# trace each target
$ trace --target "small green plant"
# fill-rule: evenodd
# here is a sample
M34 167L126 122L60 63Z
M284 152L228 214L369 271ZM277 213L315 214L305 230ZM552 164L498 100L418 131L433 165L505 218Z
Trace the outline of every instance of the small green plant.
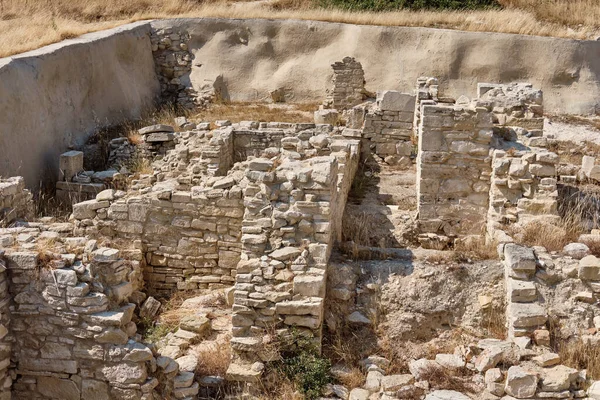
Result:
M280 352L281 356L281 360L275 363L275 368L282 372L287 378L295 384L297 390L308 400L312 400L320 397L323 387L332 381L332 377L330 372L331 366L331 361L321 355L317 346L311 338L301 332L296 330L292 330L288 337L280 338L282 345Z
M335 7L349 10L372 11L385 11L401 9L422 10L442 9L453 10L471 10L482 9L499 8L499 3L495 0L320 0L322 6L329 7Z
M145 342L150 343L156 343L166 336L168 334L175 331L178 327L176 326L165 324L152 323L151 321L146 321L141 324L146 328L142 330L144 331L143 336Z

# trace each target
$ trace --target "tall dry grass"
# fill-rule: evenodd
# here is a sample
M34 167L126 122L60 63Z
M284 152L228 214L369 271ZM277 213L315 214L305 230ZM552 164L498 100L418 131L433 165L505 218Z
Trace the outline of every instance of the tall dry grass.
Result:
M315 20L369 25L434 27L474 31L482 31L576 38L592 38L598 34L600 26L600 3L595 0L498 0L504 9L477 11L414 11L402 10L391 12L353 12L319 7L320 0L271 0L266 2L226 0L163 0L159 1L141 0L0 0L0 57L12 55L86 33L114 27L126 23L146 19L184 17L263 18Z

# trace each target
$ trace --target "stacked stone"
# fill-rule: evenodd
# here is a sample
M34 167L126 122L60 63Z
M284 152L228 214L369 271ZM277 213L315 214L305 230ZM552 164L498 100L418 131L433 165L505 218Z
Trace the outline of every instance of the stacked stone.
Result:
M10 368L11 344L14 339L10 333L10 312L9 314L10 297L8 283L8 279L6 271L6 263L4 259L4 252L0 249L0 400L11 400L12 377L9 368Z
M258 158L249 160L246 175L249 183L244 190L244 202L245 208L241 239L243 247L242 260L238 263L234 296L232 336L231 345L235 355L227 374L227 379L256 383L264 366L261 362L270 360L274 356L262 345L269 328L282 329L294 326L310 335L319 343L322 329L327 264L333 242L338 235L339 225L331 219L340 215L344 207L346 195L357 163L358 143L348 143L344 146L320 135L309 137L301 135L282 140L283 151L280 156L272 159ZM305 156L323 151L325 147L338 150L327 156L318 156L299 160L289 157ZM339 174L345 175L345 186L338 186ZM344 160L343 170L339 169L338 159Z
M234 160L234 150L233 127L226 127L212 131L212 137L209 141L207 146L201 151L201 171L210 176L222 176L227 174L227 172L233 164Z
M418 226L421 232L428 235L421 235L422 242L434 239L432 235L441 234L439 238L445 241L449 238L470 235L480 235L484 232L488 207L491 171L490 141L492 137L491 114L482 108L475 109L450 106L426 105L422 107L423 115L419 129L419 150L417 161Z
M370 150L384 159L388 164L410 166L412 163L410 158L413 151L413 145L411 141L413 134L413 125L415 106L415 96L395 91L379 91L375 103L366 103L356 106L348 112L348 129L344 131L344 135L351 137L357 137L355 129L361 129L360 136L364 140L363 147L364 151Z
M146 143L135 144L125 137L120 137L111 140L109 144L109 155L107 163L110 169L121 171L125 168L129 172L134 171L136 167L136 163L139 163L143 159L150 159L152 154Z
M433 105L438 104L438 87L439 83L437 78L431 77L418 77L415 90L416 98L416 103L413 126L414 133L414 137L418 137L418 129L420 125L421 117L421 107L424 105Z
M178 365L171 366L174 374L164 370L149 348L139 342L136 324L132 321L136 307L132 300L139 303L145 296L137 290L141 287L141 274L139 264L120 258L118 250L107 248L94 249L95 242L84 238L64 238L65 247L53 249L57 253L15 249L5 255L10 276L9 286L14 305L10 306L11 330L14 337L12 352L16 378L12 386L13 399L34 399L57 398L68 400L88 399L129 398L142 399L168 398L172 393ZM76 250L79 255L64 252L66 247ZM136 255L141 258L141 250Z
M177 142L173 126L158 124L156 125L148 126L143 128L138 131L143 138L144 142L147 146L147 151L153 156L163 156L170 150L174 148Z
M504 264L507 295L506 317L507 321L509 338L522 337L532 337L536 330L545 330L545 325L547 321L547 313L544 307L539 302L540 296L534 279L537 267L537 258L533 249L512 243L500 245L500 253ZM540 331L536 335L541 335Z
M25 183L23 177L13 177L6 179L0 179L0 226L10 224L16 220L21 219L26 219L32 216L33 210L32 195L30 191L25 188Z
M155 187L156 191L142 195L123 198L115 191L107 191L100 194L97 199L74 205L73 214L76 221L76 234L98 233L111 237L139 240L146 254L146 263L144 275L150 294L169 295L176 290L191 290L229 286L234 282L235 270L241 250L240 231L243 212L242 190L232 178L229 182L217 181L214 187L193 187L191 191L184 191Z
M506 85L500 84L478 83L478 97L476 103L478 107L485 107L493 113L493 120L498 132L508 129L512 129L524 140L526 144L532 146L545 147L547 143L543 135L544 118L543 113L543 94L541 90L533 88L532 84L524 83L515 83Z
M186 108L191 109L197 106L198 102L197 93L186 83L191 72L192 68L193 55L189 50L188 43L190 39L189 33L184 31L174 32L172 28L154 30L151 34L151 41L156 70L161 86L161 96L164 101Z
M488 233L495 237L495 231L502 230L507 226L514 223L526 223L536 219L544 219L553 222L558 218L557 200L558 196L557 188L556 169L559 159L557 154L546 151L514 151L494 150L492 165L492 183L490 193L490 207L488 215Z
M333 88L328 93L327 98L324 103L324 107L340 110L344 110L349 109L356 105L362 103L365 96L365 86L364 72L361 63L350 57L346 57L340 62L336 62L332 64L333 72L333 80L332 78Z

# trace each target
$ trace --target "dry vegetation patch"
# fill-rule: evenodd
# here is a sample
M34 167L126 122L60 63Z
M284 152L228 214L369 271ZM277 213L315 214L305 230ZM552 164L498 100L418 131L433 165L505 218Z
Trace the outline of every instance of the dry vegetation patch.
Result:
M475 11L403 10L380 12L367 11L355 12L323 6L328 3L321 0L275 0L267 2L224 0L164 0L160 1L136 0L0 0L0 58L30 50L89 32L106 29L137 20L182 17L269 18L314 20L372 25L437 27L473 31L483 31L577 38L592 38L599 32L600 4L595 0L554 0L550 1L526 0L497 0L503 8ZM374 9L365 0L367 9ZM400 6L403 2L390 2Z

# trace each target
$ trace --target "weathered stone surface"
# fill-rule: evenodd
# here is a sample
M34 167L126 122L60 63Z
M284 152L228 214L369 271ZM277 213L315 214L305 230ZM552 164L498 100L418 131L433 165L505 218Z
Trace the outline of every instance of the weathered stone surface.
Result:
M507 378L505 386L505 392L510 395L521 399L533 397L536 393L538 382L538 377L536 373L532 371L530 371L518 366L511 366L507 373Z
M42 376L37 379L37 389L42 395L52 399L71 400L79 400L81 395L76 383L74 381L67 379L62 379L51 377L46 377Z
M579 263L579 270L578 274L580 279L585 280L596 281L600 281L600 259L592 255L589 255L582 258Z
M459 392L450 390L435 390L427 395L424 400L469 400L469 397Z

